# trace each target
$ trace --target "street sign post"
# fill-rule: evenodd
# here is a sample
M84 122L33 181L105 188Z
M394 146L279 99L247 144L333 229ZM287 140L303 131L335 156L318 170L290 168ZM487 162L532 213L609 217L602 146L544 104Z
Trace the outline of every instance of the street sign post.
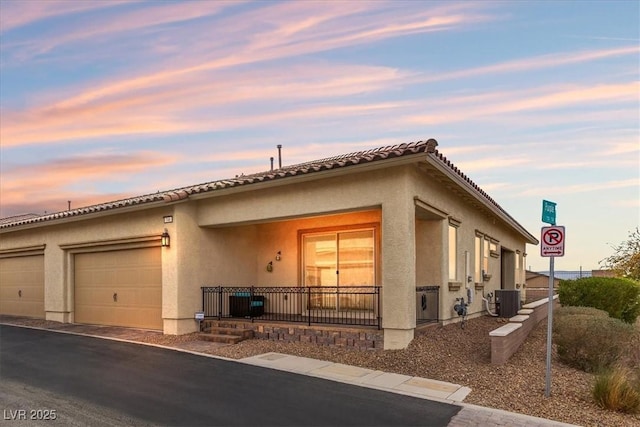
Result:
M542 213L542 222L552 225L556 225L556 203L547 200L543 200Z
M556 226L556 203L545 200L543 200L542 211L542 222L552 225L548 227L542 227L540 247L542 257L549 257L550 261L549 276L548 307L547 349L546 362L546 380L545 397L550 397L551 381L551 358L553 313L554 281L554 258L564 256L565 230L565 226Z

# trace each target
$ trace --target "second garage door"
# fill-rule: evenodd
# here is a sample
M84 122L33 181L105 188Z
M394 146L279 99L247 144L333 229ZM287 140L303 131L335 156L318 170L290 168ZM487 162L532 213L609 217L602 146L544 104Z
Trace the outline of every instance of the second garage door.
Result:
M82 323L132 327L161 330L163 326L162 319L162 282L161 247L75 254L75 322Z

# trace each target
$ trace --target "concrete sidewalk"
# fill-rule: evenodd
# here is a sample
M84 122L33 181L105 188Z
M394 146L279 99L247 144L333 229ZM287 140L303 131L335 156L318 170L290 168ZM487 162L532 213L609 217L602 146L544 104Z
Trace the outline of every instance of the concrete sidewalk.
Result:
M448 427L493 426L552 427L568 427L572 425L500 410L462 403L465 397L471 392L470 388L455 384L417 377L379 371L353 366L313 359L277 353L268 353L241 359L238 362L336 381L424 399L434 400L462 406L461 410L451 421Z
M417 397L437 400L447 403L460 403L471 392L470 388L450 383L405 375L390 373L325 361L277 353L268 353L241 359L239 362L336 381Z
M100 338L153 346L204 356L269 368L341 382L424 399L434 400L463 407L453 418L447 427L496 426L544 427L571 427L572 425L491 408L487 408L463 403L464 398L471 392L470 388L455 384L418 377L385 372L320 360L272 352L237 360L220 357L205 353L206 349L219 344L199 341L161 345L144 342L150 335L162 333L126 328L85 325L61 324L50 327L41 327L22 325L4 317L0 321L4 325L45 330L56 332Z

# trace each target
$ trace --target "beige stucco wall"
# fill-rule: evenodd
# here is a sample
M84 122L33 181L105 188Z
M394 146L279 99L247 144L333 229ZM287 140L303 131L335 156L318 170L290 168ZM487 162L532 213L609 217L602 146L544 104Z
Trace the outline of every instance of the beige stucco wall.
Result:
M413 236L415 227L415 213L409 174L411 169L401 165L396 168L369 171L312 181L303 181L283 187L271 187L256 191L224 195L200 202L198 220L200 225L212 227L261 223L313 215L332 214L347 211L366 211L373 207L381 211L381 251L380 282L384 301L382 314L386 348L404 348L412 338L415 325L415 240ZM266 277L266 264L280 249L273 244L260 255L256 279L262 279L267 283L277 278L275 274ZM309 224L320 226L319 221L330 221L330 216ZM290 275L281 279L298 281L296 276ZM269 233L269 228L260 227L261 233ZM274 230L270 236L278 234Z
M381 217L379 209L295 219L244 225L233 225L221 227L202 228L204 239L200 251L205 259L202 263L204 284L211 286L296 286L300 285L299 272L299 259L300 255L298 237L300 231L355 225L370 224L379 225ZM273 269L270 273L266 267L269 262L273 262ZM275 258L278 251L281 251L281 260L277 262Z
M134 247L141 247L152 244L159 245L159 237L164 228L163 216L172 214L173 209L170 205L161 208L129 212L90 219L85 218L81 220L54 222L42 226L17 230L3 230L0 240L0 251L40 245L46 245L44 252L45 274L45 319L65 322L73 322L73 299L73 254L79 252ZM157 243L149 242L149 236L157 236ZM163 283L163 287L170 288L176 283ZM163 300L163 304L174 304L173 300ZM141 238L142 242L135 240ZM147 236L146 240L142 237Z
M445 227L448 223L443 220L416 220L416 286L440 286L446 282L448 270L443 270L443 266L447 265L446 253L445 240L447 231Z
M3 231L0 241L0 249L45 245L45 308L48 320L73 321L73 252L91 250L92 242L129 246L119 241L138 236L160 235L165 227L171 236L171 246L163 249L163 316L165 333L181 334L195 330L194 312L201 309L201 287L222 285L293 286L300 284L298 232L304 230L358 224L375 224L379 234L379 262L376 281L382 288L382 315L386 349L403 348L412 340L416 321L415 286L440 285L440 318L445 322L458 320L452 309L456 297L466 296L465 284L458 290L448 290L448 217L459 220L457 273L459 282L464 279L464 251L470 253L470 267L473 272L474 237L478 231L498 240L500 245L511 251L526 251L523 238L510 230L498 219L457 195L443 182L414 163L406 164L389 162L384 169L377 167L356 167L284 180L287 185L276 182L257 184L193 196L182 201L145 210L115 211L103 217L48 225L22 231ZM491 279L480 290L471 284L474 301L469 310L471 314L480 314L483 310L481 295L500 288L500 258L489 258ZM173 223L163 224L164 215L173 215ZM267 272L266 266L272 260L274 264L273 272ZM283 259L277 263L274 257L279 250ZM433 207L435 216L425 210L424 206Z
M203 274L202 267L207 261L206 252L202 251L203 246L203 232L196 224L197 206L193 203L184 202L174 205L173 214L173 222L166 226L171 238L171 246L163 249L163 308L164 332L168 334L181 334L193 332L197 329L197 324L194 319L196 311L201 310L201 291L197 285L203 282Z
M456 298L464 297L467 302L467 287L472 291L473 301L467 310L471 316L486 313L482 299L482 296L501 288L501 258L489 257L489 272L492 276L488 282L484 282L474 277L474 282L469 284L464 280L465 272L465 251L469 252L469 269L472 276L474 271L475 238L477 231L498 240L498 253L501 247L509 250L525 252L525 243L523 238L511 230L500 220L459 195L452 198L453 191L446 183L438 180L422 167L413 167L411 170L414 195L428 205L459 222L458 230L457 261L456 269L458 281L462 284L458 290L449 290L448 265L448 220L436 221L426 221L418 226L416 240L425 242L425 245L432 245L435 240L428 239L421 235L434 235L434 229L441 227L442 237L441 241L442 249L440 253L442 277L439 283L433 283L440 286L440 316L443 323L459 320L453 309ZM435 271L438 267L418 264L418 283L425 278L436 277L426 273L426 271ZM524 270L516 281L524 284ZM428 249L421 249L418 254L426 253ZM475 282L485 286L476 287Z

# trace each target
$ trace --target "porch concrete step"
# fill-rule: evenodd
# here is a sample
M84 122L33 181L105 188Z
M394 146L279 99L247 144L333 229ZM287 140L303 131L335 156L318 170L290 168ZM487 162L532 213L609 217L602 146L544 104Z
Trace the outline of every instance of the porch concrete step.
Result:
M212 334L223 335L230 335L239 336L244 339L248 339L253 338L254 334L253 330L249 329L243 329L228 327L214 326L210 326L203 331L208 332Z
M246 339L241 336L224 334L204 333L199 333L199 340L221 343L232 344L236 344Z

